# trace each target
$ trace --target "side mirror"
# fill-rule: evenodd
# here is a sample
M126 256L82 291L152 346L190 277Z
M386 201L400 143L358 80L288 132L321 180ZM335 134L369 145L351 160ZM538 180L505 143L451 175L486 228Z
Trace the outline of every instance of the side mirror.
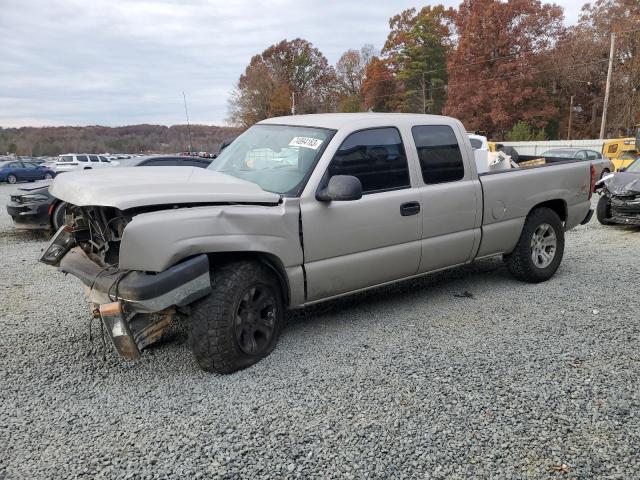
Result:
M336 175L331 177L326 188L324 188L316 193L316 199L323 202L340 201L350 201L362 198L362 186L360 181L357 177L348 175Z

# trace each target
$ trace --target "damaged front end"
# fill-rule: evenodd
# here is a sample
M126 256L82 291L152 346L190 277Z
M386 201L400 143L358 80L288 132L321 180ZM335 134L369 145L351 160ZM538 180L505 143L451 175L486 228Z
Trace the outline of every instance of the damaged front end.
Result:
M625 225L640 225L640 174L620 172L606 176L597 183L596 188L600 193L606 197L608 203L606 223Z
M177 310L206 295L211 291L208 255L201 254L186 259L161 272L149 272L120 269L118 264L120 244L125 227L131 220L133 215L111 207L69 207L66 222L54 236L41 258L41 262L58 267L60 271L74 275L83 283L90 302L93 316L101 319L118 352L126 358L136 359L142 349L160 339L163 333L170 327L173 316Z

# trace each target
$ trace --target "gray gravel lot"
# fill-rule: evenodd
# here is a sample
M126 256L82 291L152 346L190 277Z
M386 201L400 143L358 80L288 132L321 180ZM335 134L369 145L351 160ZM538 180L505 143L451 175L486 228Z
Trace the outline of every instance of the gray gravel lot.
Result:
M557 275L545 284L532 285L514 282L499 260L482 261L467 267L330 303L291 316L275 353L254 367L230 376L216 376L199 371L187 347L185 326L176 326L169 341L151 349L137 362L122 361L108 348L105 361L100 336L88 339L88 311L79 282L35 261L47 240L43 235L13 231L4 207L0 213L0 478L214 478L541 478L640 478L640 308L639 303L640 229L602 227L595 221L568 233L564 261ZM0 198L5 199L12 187L0 184Z

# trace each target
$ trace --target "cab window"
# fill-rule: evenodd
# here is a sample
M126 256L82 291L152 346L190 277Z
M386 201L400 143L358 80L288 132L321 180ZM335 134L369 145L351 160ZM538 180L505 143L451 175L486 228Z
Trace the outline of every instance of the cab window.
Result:
M464 177L464 165L458 141L452 128L445 125L430 125L428 126L413 126L412 133L417 150L424 183L429 184L435 184L460 180Z
M361 183L364 194L407 188L410 188L410 181L408 165L404 147L398 129L391 127L364 130L352 133L343 142L334 156L329 166L327 179L336 175L349 175L357 177Z

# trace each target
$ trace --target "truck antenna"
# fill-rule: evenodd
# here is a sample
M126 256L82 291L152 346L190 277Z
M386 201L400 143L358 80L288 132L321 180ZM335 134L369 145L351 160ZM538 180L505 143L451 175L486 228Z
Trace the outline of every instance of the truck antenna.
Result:
M183 90L183 97L185 109L185 113L186 117L188 130L189 144L189 151L191 154L193 150L192 143L192 139L191 135L189 119L188 114L186 98L185 92Z

